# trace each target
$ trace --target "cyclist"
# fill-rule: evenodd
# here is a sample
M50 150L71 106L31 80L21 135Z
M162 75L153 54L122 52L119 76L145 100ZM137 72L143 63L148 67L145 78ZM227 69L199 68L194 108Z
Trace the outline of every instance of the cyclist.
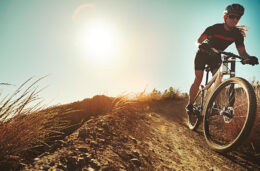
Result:
M238 51L239 55L245 59L245 63L252 64L258 64L258 60L256 57L248 55L245 48L244 43L245 29L237 26L240 19L244 13L244 7L239 4L231 4L226 7L224 11L224 23L215 24L207 28L206 29L199 38L196 43L198 45L199 49L196 54L194 62L195 66L195 78L193 83L190 88L189 95L189 101L187 107L186 105L186 110L188 114L193 113L193 105L195 97L198 92L203 76L204 70L206 63L210 68L213 76L221 65L221 56L216 55L212 56L209 55L204 51L205 49L210 50L210 48L213 48L224 51L226 48L234 42Z

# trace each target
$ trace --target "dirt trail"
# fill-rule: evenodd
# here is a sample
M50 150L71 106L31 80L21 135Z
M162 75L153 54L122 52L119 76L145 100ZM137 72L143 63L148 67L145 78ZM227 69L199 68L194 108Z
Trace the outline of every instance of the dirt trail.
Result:
M72 134L61 141L57 141L55 150L46 152L34 160L34 163L26 166L24 170L251 170L260 170L260 165L255 162L246 159L236 152L225 154L220 154L209 149L201 132L194 132L189 130L186 125L186 116L183 108L186 102L183 101L161 103L156 105L146 106L147 111L140 113L133 110L123 111L113 114L109 114L90 119L81 127Z

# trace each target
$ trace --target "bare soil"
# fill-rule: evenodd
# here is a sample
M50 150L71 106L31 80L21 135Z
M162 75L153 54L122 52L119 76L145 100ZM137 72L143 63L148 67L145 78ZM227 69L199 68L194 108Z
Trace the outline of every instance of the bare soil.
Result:
M186 124L186 114L184 110L185 100L156 102L141 107L145 110L124 109L114 112L110 112L103 115L92 117L79 128L71 134L67 136L62 140L58 140L53 144L54 148L43 153L35 159L33 163L25 166L23 170L215 170L260 170L260 159L255 156L250 156L238 151L225 154L217 153L208 147L203 136L202 129L196 132L189 130Z

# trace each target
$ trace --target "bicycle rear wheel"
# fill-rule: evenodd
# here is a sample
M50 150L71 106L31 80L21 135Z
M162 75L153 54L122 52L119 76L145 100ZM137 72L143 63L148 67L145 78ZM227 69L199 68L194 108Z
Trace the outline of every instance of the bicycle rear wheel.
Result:
M199 124L199 117L194 114L190 114L189 116L188 114L188 125L189 129L194 130L196 130Z
M252 86L245 79L236 77L235 78L231 78L223 82L215 91L205 106L204 110L205 114L203 122L204 131L204 135L209 146L214 149L221 152L227 152L232 150L243 143L249 135L254 123L255 118L256 114L256 97Z
M200 91L197 96L196 95L195 101L193 105L193 109L194 113L188 115L188 125L189 129L194 130L196 130L201 121L202 104L202 91Z

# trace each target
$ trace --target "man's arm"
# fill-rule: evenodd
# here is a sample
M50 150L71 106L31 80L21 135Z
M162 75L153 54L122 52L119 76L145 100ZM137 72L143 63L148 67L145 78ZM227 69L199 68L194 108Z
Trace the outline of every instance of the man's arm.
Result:
M243 58L244 58L242 62L242 64L248 64L255 65L259 64L258 59L257 57L253 56L251 56L246 52L245 47L241 47L237 48L239 55Z
M246 51L245 47L243 46L238 48L237 49L237 50L240 56L244 58L245 59L250 57L250 56Z
M199 38L195 43L198 48L201 43L202 45L202 41L203 42L209 37L205 34L202 34Z

